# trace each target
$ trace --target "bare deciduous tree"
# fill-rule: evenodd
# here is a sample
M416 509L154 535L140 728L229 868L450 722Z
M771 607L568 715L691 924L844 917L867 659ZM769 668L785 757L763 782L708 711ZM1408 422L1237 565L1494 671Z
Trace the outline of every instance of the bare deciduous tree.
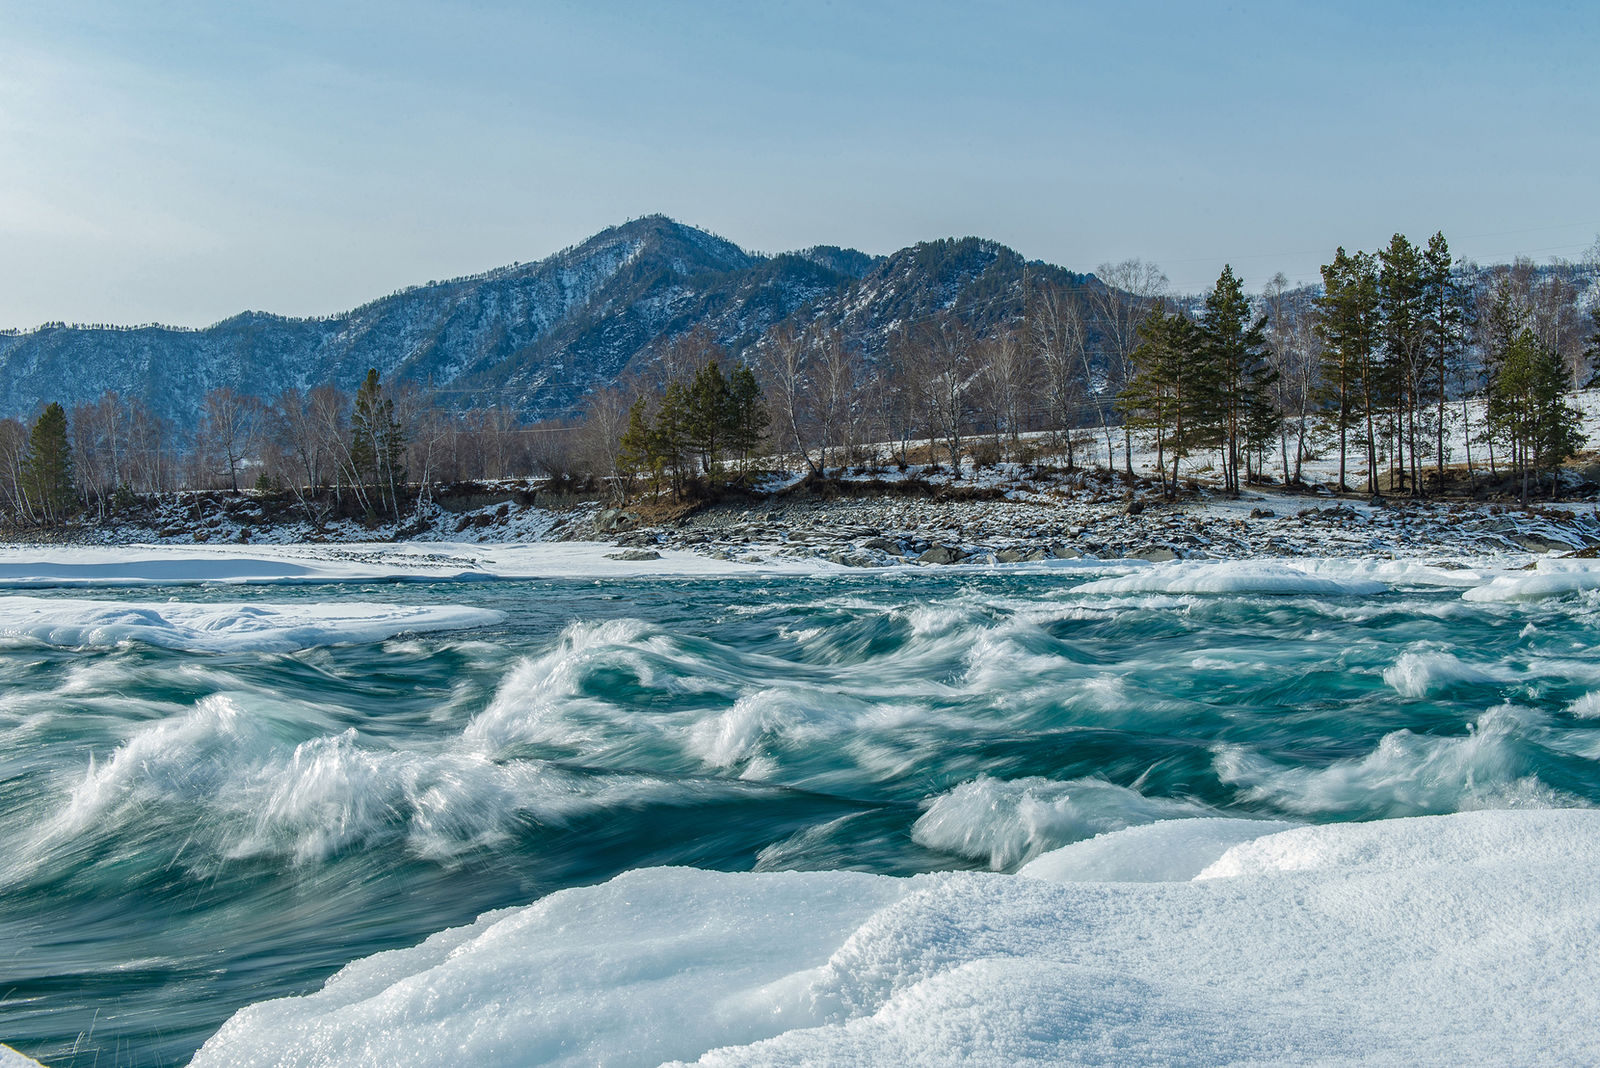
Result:
M1099 392L1102 427L1106 435L1109 467L1115 467L1111 461L1112 439L1108 421L1109 399L1119 393L1135 376L1133 354L1140 344L1138 328L1150 311L1167 292L1169 285L1167 277L1156 264L1129 258L1116 264L1104 263L1095 270L1099 284L1088 291L1101 337L1101 351L1106 379ZM1131 477L1131 428L1124 426L1124 461L1127 474Z
M1075 467L1073 430L1077 427L1086 394L1088 364L1085 327L1078 298L1061 286L1045 285L1033 298L1029 323L1033 346L1044 381L1044 390L1048 405L1047 422L1051 430L1060 435L1066 446L1069 471Z

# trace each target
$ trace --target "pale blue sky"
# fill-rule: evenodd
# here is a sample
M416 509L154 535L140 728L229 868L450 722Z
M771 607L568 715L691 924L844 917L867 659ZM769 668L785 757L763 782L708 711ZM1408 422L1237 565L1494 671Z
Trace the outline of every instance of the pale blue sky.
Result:
M1182 289L1204 288L1230 260L1253 288L1276 269L1309 280L1338 244L1373 249L1398 230L1420 239L1442 228L1456 252L1480 259L1579 257L1600 231L1599 4L1454 4L636 3L157 3L0 0L0 327L49 320L205 324L247 307L297 315L339 311L402 286L542 257L618 221L658 211L766 252L829 242L881 253L927 238L979 234L1079 271L1133 255L1158 262Z

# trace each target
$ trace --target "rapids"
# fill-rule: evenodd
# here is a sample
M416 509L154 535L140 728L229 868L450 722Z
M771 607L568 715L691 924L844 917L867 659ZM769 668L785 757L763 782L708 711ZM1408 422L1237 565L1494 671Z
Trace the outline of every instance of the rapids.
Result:
M955 870L1011 872L1075 841L1168 820L1202 818L1243 842L1236 820L1263 821L1262 834L1293 826L1494 809L1592 807L1600 802L1600 593L1587 575L1459 577L1450 572L1182 564L1031 571L930 570L802 575L257 588L157 587L0 600L0 1039L52 1066L182 1062L243 1005L316 991L342 965L561 891L660 864L737 872L849 871L896 876ZM253 629L263 613L321 629Z

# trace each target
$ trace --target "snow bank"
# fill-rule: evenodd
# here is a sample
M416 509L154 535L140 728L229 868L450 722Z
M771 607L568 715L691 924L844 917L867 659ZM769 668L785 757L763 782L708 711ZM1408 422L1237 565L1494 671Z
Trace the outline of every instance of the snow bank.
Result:
M1334 578L1316 575L1285 565L1244 561L1228 561L1212 563L1175 562L1142 569L1124 576L1096 580L1074 588L1078 594L1116 594L1139 593L1252 595L1363 596L1385 592L1389 587L1380 582L1357 578Z
M1086 882L1180 882L1195 878L1230 847L1298 825L1290 822L1214 817L1165 820L1108 833L1048 852L1023 866L1018 874L1059 883Z
M1555 558L1538 560L1533 571L1520 571L1496 576L1486 584L1465 591L1462 596L1465 600L1483 602L1508 602L1532 600L1600 589L1600 560Z
M1257 837L1238 821L1194 820L1123 831L1037 859L1024 876L963 872L903 879L844 872L740 874L662 868L632 872L595 887L572 889L348 966L313 995L265 1002L241 1010L198 1052L194 1065L648 1063L677 1058L707 1064L913 1064L1334 1062L1341 1063L1578 1063L1600 1045L1600 955L1593 953L1593 918L1600 909L1600 811L1489 812L1294 829ZM1204 869L1195 881L1085 882L1078 877L1178 878L1196 864ZM1156 849L1178 859L1140 865Z
M285 652L325 645L376 642L401 633L469 628L497 623L504 617L498 611L462 606L425 606L353 602L272 604L204 604L169 602L128 602L0 596L0 636L72 648L105 647L132 641L192 652Z
M211 583L268 584L477 581L502 579L666 577L816 571L815 562L771 561L755 566L663 548L657 560L617 560L617 546L599 543L567 542L517 544L369 543L226 546L141 546L117 548L62 546L0 546L0 588L180 585Z

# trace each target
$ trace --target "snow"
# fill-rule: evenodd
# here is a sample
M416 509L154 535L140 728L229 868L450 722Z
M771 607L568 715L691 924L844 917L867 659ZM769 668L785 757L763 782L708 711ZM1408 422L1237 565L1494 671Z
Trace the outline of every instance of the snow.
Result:
M1555 559L1537 561L1534 571L1521 571L1496 576L1489 583L1466 591L1462 596L1467 600L1484 602L1533 600L1587 591L1600 590L1600 560Z
M0 1044L0 1068L40 1068L39 1062L24 1056L8 1046Z
M194 652L286 652L318 646L379 641L402 633L460 629L491 625L504 618L498 611L451 605L428 606L381 604L346 601L324 604L212 604L137 602L7 596L0 597L0 639L25 640L71 648L105 648L129 641Z
M640 561L611 559L615 545L587 542L511 544L399 543L311 544L232 546L146 546L110 547L0 545L0 588L181 585L211 583L264 584L477 581L500 579L676 577L754 573L756 569L738 563L670 549L660 550L661 559ZM763 571L811 571L822 565L792 561L764 564Z
M264 1002L239 1011L200 1051L193 1064L649 1064L676 1059L704 1064L1334 1063L1574 1063L1590 1060L1600 1036L1600 956L1592 948L1600 902L1600 811L1489 812L1305 828L1214 819L1172 821L1111 833L1038 858L1021 874L951 873L903 879L846 872L729 873L649 868L486 916L413 947L358 960L310 995Z

